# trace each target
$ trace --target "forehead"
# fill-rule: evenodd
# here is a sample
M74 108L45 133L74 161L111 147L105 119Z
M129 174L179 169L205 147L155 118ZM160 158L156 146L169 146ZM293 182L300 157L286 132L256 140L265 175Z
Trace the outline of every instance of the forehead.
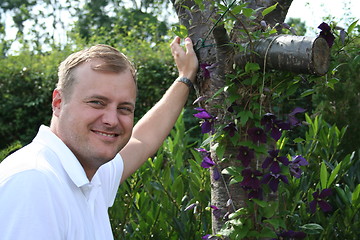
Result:
M99 60L94 60L87 62L83 63L76 68L74 72L75 81L74 90L77 94L84 95L94 94L106 96L107 98L123 96L129 98L136 98L136 84L130 69L127 69L121 72L115 72L105 71L93 70L93 66L97 64Z

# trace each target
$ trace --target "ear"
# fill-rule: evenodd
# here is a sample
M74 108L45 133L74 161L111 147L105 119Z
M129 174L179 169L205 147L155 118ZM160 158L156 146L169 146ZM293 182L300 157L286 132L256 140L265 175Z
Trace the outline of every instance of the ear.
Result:
M52 96L52 106L53 114L58 117L59 117L61 109L63 99L61 91L58 89L54 89Z

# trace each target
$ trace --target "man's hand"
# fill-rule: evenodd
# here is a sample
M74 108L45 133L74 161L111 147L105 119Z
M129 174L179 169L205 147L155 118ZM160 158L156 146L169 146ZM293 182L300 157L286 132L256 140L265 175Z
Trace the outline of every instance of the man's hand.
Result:
M179 77L184 77L188 78L193 82L195 81L196 75L198 68L198 60L195 52L193 48L193 44L190 38L188 36L185 40L185 51L180 45L181 40L177 35L170 45L172 53L173 56L178 69L179 75Z

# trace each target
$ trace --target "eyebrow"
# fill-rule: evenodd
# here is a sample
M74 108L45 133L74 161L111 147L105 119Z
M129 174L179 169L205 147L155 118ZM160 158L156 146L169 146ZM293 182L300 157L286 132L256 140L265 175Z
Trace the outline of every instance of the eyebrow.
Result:
M91 96L85 97L84 101L85 100L86 101L91 99L95 99L102 100L106 102L108 102L111 100L105 96L101 95L93 95ZM131 102L125 101L126 102L122 102L118 105L129 105L133 107L134 108L135 108L135 104Z

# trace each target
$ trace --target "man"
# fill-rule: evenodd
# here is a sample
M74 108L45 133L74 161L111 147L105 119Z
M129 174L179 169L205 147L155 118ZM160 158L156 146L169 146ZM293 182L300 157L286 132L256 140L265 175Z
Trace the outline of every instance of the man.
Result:
M105 45L98 45L71 55L59 66L59 81L53 93L52 105L53 113L50 127L41 126L37 135L31 143L8 157L0 165L0 239L72 240L102 240L113 239L107 211L114 201L119 184L132 174L151 156L155 153L172 128L187 99L192 82L195 78L198 66L198 62L190 38L185 38L185 51L180 45L180 38L176 37L170 45L180 76L170 87L159 102L133 127L136 93L135 70L126 57L113 48Z

